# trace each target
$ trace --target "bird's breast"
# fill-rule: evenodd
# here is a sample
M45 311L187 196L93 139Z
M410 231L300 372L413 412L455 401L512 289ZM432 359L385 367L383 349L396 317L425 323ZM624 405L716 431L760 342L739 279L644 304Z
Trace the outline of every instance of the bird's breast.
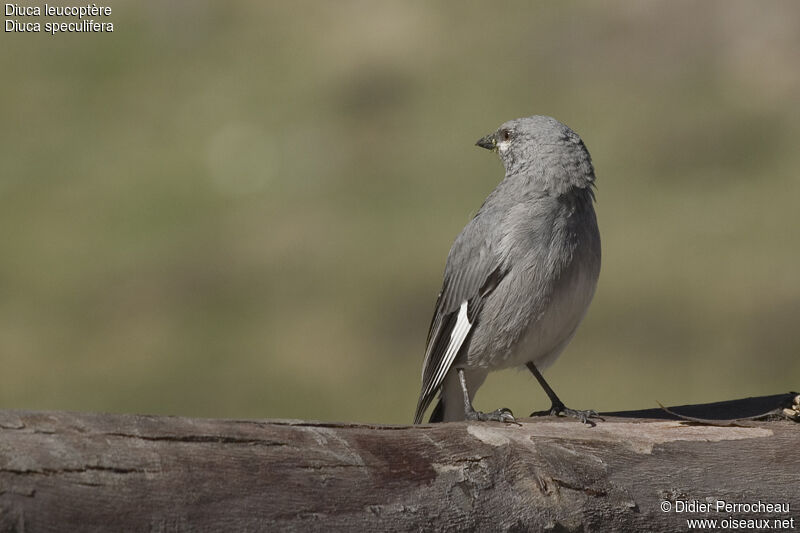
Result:
M572 338L586 313L595 291L597 279L596 271L589 265L577 265L567 277L556 283L548 300L523 329L518 341L511 349L504 366L511 367L521 366L530 361L536 363L540 370L550 365L558 356Z
M518 261L486 304L473 339L473 345L470 349L470 359L482 366L497 368L519 367L532 360L540 368L552 363L573 336L587 310L595 291L600 266L599 239L579 238L570 245L564 241L554 246L542 248L535 259ZM550 258L555 257L570 257L555 268Z

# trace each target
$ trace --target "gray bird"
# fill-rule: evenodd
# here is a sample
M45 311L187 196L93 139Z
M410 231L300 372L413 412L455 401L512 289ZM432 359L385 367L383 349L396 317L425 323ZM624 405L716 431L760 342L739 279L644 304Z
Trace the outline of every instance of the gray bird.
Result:
M468 420L515 421L510 409L501 409L488 413L475 411L471 403L490 370L526 366L534 374L552 402L550 410L533 414L571 415L585 422L597 412L568 410L539 373L556 359L574 335L592 300L600 270L601 256L600 238L593 206L595 174L590 156L580 137L565 125L548 116L534 116L505 122L497 131L480 139L475 145L497 152L505 168L505 176L456 239L448 255L443 282L428 335L422 375L422 387L414 420L418 424L437 393L440 397L429 422Z

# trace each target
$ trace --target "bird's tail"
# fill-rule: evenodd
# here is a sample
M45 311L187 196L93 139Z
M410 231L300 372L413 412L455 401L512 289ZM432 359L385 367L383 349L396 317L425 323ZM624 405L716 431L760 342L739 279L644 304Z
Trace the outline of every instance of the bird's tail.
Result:
M429 423L436 423L444 421L444 397L440 396L439 400L434 409L429 420Z

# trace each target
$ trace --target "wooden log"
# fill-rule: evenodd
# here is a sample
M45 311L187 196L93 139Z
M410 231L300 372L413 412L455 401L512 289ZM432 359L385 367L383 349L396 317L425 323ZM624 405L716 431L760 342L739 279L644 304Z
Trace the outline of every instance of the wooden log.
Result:
M723 520L770 520L770 529L800 529L800 426L790 421L748 421L722 427L673 420L661 410L616 413L592 427L567 419L548 417L522 420L521 426L492 423L456 423L420 426L394 426L278 420L215 420L178 417L0 410L0 531L497 531L688 531L687 519ZM694 417L735 418L791 405L794 394L765 397L674 409ZM771 511L763 507L717 511L718 500L731 504L787 504ZM699 504L710 506L707 512L697 511Z

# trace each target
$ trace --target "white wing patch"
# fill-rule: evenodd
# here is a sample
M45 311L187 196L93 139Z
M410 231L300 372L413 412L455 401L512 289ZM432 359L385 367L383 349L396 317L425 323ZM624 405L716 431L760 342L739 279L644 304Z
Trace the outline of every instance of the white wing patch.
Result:
M472 325L467 317L468 301L466 300L461 304L455 325L451 333L451 338L444 355L435 375L428 388L428 392L435 390L441 384L445 377L470 330Z

